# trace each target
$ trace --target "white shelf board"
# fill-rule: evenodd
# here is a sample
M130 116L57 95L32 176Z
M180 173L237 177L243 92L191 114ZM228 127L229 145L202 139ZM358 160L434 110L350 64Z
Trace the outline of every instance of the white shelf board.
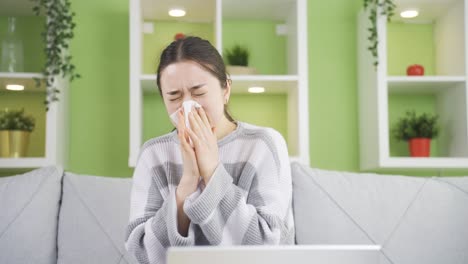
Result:
M466 84L466 78L463 76L390 76L387 77L388 87L390 93L430 93L432 94L442 92L447 89Z
M249 87L258 86L265 88L265 93L270 94L285 94L289 93L292 89L297 89L298 85L298 75L231 75L232 83L232 92L239 94L245 94L249 93L248 90Z
M6 90L6 84L17 84L25 86L25 90L19 92L45 92L46 90L45 84L42 82L40 87L36 87L36 83L33 78L37 78L41 79L45 77L40 73L18 73L0 72L0 91L14 92L16 91L12 91Z
M27 157L25 158L0 158L0 168L6 168L10 169L17 168L37 168L45 166L52 165L47 158L41 157Z
M265 88L265 93L270 94L286 94L292 89L297 89L298 83L298 75L231 75L232 83L232 92L235 94L248 94L248 88L254 86L260 86ZM146 74L140 76L141 86L145 93L159 93L156 85L156 74Z
M443 169L468 168L468 157L427 157L429 158L421 157L391 157L382 160L381 168L396 168L419 169Z

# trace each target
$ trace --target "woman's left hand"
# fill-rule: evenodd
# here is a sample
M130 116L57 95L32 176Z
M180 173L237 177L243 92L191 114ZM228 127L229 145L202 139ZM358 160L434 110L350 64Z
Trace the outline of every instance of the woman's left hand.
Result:
M214 132L216 130L211 128L211 125L203 108L197 108L189 113L189 120L191 129L187 129L194 146L197 161L200 174L204 180L205 184L207 185L219 162L217 138Z

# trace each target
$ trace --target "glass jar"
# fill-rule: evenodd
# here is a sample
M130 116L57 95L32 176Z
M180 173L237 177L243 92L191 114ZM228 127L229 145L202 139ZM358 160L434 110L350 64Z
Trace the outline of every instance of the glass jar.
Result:
M0 72L24 72L23 51L23 41L19 38L16 27L16 17L8 17L8 28L7 33L5 37L2 42L1 49L1 55Z

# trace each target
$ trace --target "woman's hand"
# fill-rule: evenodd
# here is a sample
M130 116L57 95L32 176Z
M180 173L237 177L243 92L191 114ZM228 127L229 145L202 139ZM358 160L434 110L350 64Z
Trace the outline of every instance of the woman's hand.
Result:
M190 224L190 220L184 212L183 209L184 202L187 197L197 190L200 174L194 150L189 143L189 138L185 124L183 112L181 110L178 114L178 120L177 129L183 162L183 174L176 191L176 195L178 231L183 236L187 236Z
M198 184L200 176L200 172L198 166L194 149L190 146L189 141L189 137L185 123L183 111L179 111L178 115L178 121L177 128L183 162L183 174L178 186L177 191L178 195L185 200L185 197L191 194L196 191Z
M214 132L216 130L211 128L211 125L203 108L196 108L196 110L189 112L189 120L191 129L186 129L193 143L199 171L206 185L207 185L219 162L217 138Z

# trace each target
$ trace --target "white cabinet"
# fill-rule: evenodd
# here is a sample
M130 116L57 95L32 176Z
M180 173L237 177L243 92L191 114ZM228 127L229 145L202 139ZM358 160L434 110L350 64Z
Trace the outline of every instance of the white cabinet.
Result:
M467 2L463 0L396 0L397 9L391 23L387 23L387 17L379 16L377 20L379 65L376 69L373 65L374 60L367 48L369 45L367 29L370 25L367 12L362 11L358 18L358 69L360 133L360 152L361 170L368 170L382 168L468 168L468 128L467 51ZM395 154L396 142L392 140L391 129L396 117L400 117L404 111L422 108L423 104L431 111L439 116L441 133L431 146L434 151L429 158L413 158ZM406 67L410 64L418 64L425 60L426 76L406 76ZM419 16L410 20L401 18L399 13L409 8L419 10ZM420 103L425 100L429 103Z
M130 3L130 127L129 166L135 166L140 148L144 142L145 112L145 100L152 97L153 102L162 101L157 92L155 70L159 54L163 48L152 48L153 44L163 41L159 34L170 27L166 21L177 21L179 27L183 28L185 23L199 23L196 29L188 33L202 32L213 44L221 54L240 38L249 38L251 45L257 45L251 53L251 61L258 66L259 74L253 75L231 75L233 96L238 95L250 96L246 90L252 86L263 86L267 95L285 95L285 135L291 159L309 164L309 124L308 107L307 4L307 0L215 0L177 1L133 0ZM175 20L167 15L169 8L183 6L187 12L186 17ZM255 111L268 111L275 108L275 105L263 106L262 109L254 108L248 110ZM159 116L167 115L163 107L159 106ZM283 34L278 43L275 34ZM242 23L256 24L255 29ZM271 46L276 46L276 52L271 52ZM169 44L171 40L167 39L165 45ZM279 60L281 65L273 65ZM250 36L243 33L250 32ZM272 30L277 32L267 33Z
M25 72L0 72L0 108L18 109L25 108L25 113L34 115L36 122L36 126L30 137L28 156L20 158L0 158L0 169L33 168L52 165L66 166L68 157L67 146L68 127L67 122L68 99L67 82L61 80L57 83L61 91L59 97L60 101L51 103L47 113L43 103L46 97L45 87L36 88L33 78L43 78L41 71L43 63L41 40L40 34L43 30L43 23L46 17L36 17L32 11L32 2L28 0L18 0L14 1L0 1L0 26L6 27L7 17L13 16L17 17L18 29L21 29L20 36L23 40L24 50ZM25 86L24 91L12 91L6 90L6 84L20 84ZM0 43L5 35L0 34Z

